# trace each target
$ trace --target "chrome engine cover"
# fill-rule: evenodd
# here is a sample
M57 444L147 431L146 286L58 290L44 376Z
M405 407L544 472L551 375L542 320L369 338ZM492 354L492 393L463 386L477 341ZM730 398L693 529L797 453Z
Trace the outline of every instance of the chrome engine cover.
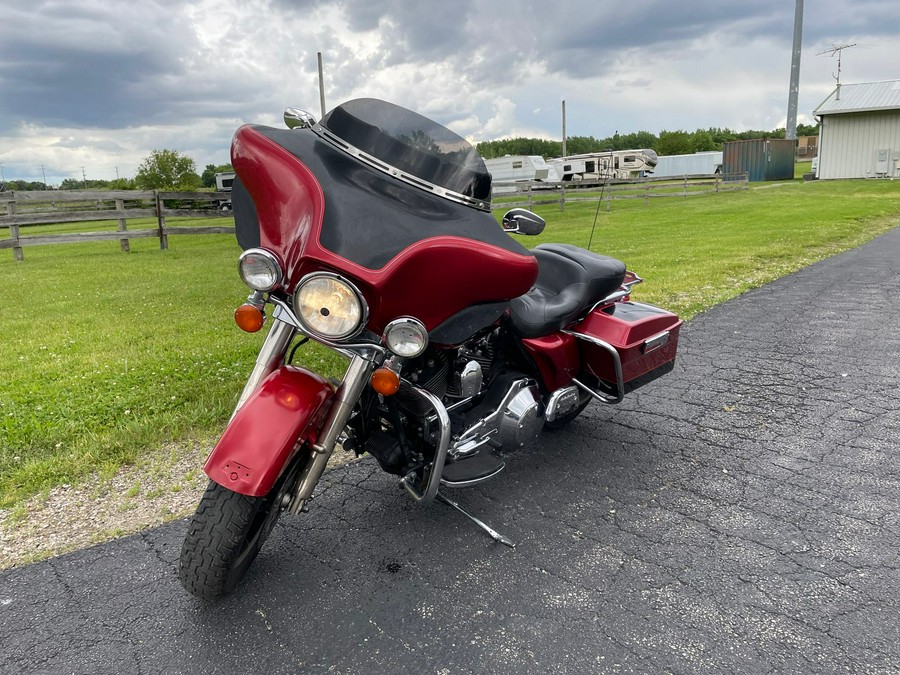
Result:
M488 444L495 447L518 448L535 439L541 432L544 422L540 393L536 381L522 377L511 382L499 406L463 431L452 442L448 452L453 456L460 457L475 453L482 447Z
M540 434L544 423L544 419L541 414L541 407L540 392L535 384L521 389L509 402L500 420L500 441L503 447L521 447L533 440Z

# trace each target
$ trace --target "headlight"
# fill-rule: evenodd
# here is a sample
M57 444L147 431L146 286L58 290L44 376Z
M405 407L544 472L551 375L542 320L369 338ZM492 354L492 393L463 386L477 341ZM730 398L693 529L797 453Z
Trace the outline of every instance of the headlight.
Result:
M329 340L338 340L350 337L358 332L364 325L367 312L367 307L361 293L348 281L334 274L321 272L308 275L301 280L294 294L294 311L301 322L305 332Z
M428 334L423 324L414 318L400 318L389 323L385 329L384 336L384 341L387 347L395 354L402 357L411 358L418 356L424 352L428 344Z
M282 283L283 275L278 259L272 253L263 249L253 248L243 252L239 258L239 273L244 283L252 289L258 291L269 291Z

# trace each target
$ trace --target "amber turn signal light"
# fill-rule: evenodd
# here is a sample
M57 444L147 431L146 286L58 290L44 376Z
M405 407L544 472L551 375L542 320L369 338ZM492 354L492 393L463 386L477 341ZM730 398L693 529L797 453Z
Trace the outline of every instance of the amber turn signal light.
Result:
M400 380L399 376L388 368L378 368L373 373L371 379L371 386L376 392L384 396L390 396L395 394L400 388Z
M262 311L257 307L248 303L244 303L235 310L234 317L237 326L243 331L252 333L260 330L264 323L265 317Z

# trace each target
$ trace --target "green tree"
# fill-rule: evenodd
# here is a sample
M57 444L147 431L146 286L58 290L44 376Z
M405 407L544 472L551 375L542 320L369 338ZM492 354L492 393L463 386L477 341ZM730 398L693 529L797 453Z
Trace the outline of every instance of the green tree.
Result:
M659 135L659 140L655 149L659 155L672 155L689 154L694 152L694 147L691 135L684 131L668 131L662 130Z
M37 181L12 180L5 183L5 191L41 191L50 189L45 183Z
M134 189L134 187L129 179L117 179L112 181L103 179L86 179L66 178L60 184L59 189L64 190L94 190L117 189Z
M716 143L711 133L707 130L697 129L691 136L694 152L701 152L721 150L721 145Z
M133 182L138 188L147 189L193 190L199 186L201 181L200 177L196 172L196 164L193 159L175 150L162 149L164 150L154 150L142 162L138 169Z

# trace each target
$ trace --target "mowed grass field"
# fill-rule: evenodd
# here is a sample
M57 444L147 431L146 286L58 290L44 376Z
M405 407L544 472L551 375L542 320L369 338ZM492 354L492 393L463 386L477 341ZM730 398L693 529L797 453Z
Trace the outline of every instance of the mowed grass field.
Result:
M213 442L227 420L264 336L239 332L230 316L248 293L236 274L237 245L231 235L171 236L169 251L160 251L157 239L132 239L130 254L120 253L117 241L26 247L24 262L14 262L8 249L0 253L0 508L13 508L25 498L97 471L108 475L150 453L158 453L164 443ZM636 288L635 299L671 308L687 318L729 298L877 236L900 223L900 184L888 181L793 182L753 185L749 191L696 197L613 202L611 210L588 203L537 209L549 222L543 236L520 239L528 246L554 241L586 247L593 231L592 250L622 259L647 282ZM317 346L306 345L295 360L331 376L340 376L344 360ZM25 227L22 235L39 232L114 229L115 223ZM149 226L129 222L129 230ZM226 224L207 220L194 224Z

